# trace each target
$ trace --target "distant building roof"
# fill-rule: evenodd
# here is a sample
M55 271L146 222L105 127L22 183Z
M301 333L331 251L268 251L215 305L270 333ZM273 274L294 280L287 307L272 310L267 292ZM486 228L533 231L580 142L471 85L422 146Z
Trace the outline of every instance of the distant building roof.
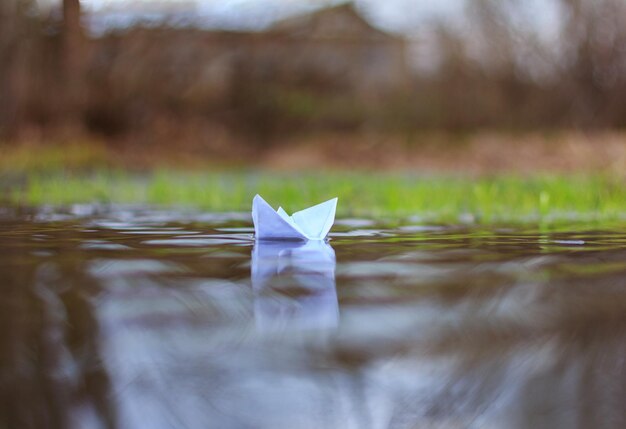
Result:
M298 15L278 21L268 29L269 32L285 34L294 37L318 38L320 39L331 38L335 40L340 39L377 40L401 39L401 37L385 32L375 27L363 17L351 2L320 9L313 12Z

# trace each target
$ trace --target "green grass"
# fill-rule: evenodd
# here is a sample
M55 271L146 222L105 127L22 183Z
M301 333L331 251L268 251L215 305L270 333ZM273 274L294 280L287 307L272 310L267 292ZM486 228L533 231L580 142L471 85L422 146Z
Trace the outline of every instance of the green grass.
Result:
M339 197L338 216L364 216L390 219L411 216L430 221L443 222L471 221L481 223L519 222L606 221L626 219L626 187L621 179L599 175L577 176L536 176L528 178L509 176L473 179L458 177L439 177L376 173L279 174L271 173L185 173L165 171L141 176L134 176L127 173L104 172L90 175L63 174L59 173L32 175L22 184L9 191L9 199L14 203L28 205L52 204L56 205L93 202L132 203L171 206L187 206L214 211L248 211L254 194L259 193L274 206L282 205L287 211L293 211L335 196Z

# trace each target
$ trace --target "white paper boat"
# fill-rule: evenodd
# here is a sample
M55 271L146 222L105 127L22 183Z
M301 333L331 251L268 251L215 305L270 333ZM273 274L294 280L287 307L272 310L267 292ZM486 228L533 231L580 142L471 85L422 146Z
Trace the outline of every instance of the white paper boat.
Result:
M253 198L252 215L255 231L255 239L260 240L324 240L331 228L334 222L336 207L338 199L334 198L325 202L297 212L290 216L280 207L275 211L261 196L257 195Z

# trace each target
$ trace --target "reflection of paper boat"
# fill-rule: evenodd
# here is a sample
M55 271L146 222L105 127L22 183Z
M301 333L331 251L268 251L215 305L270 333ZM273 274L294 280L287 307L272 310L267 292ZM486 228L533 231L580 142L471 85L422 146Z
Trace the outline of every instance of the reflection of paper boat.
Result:
M255 243L252 254L251 278L255 297L255 319L257 327L263 331L281 330L285 328L294 329L325 329L334 328L338 325L339 311L335 282L335 253L331 246L323 241L292 242L286 241L262 241ZM275 293L284 287L296 287L305 293L295 296Z
M276 212L261 196L257 195L253 198L252 215L255 231L255 238L261 240L323 240L327 235L334 222L337 198L332 199L325 202L297 212L290 216L280 207Z

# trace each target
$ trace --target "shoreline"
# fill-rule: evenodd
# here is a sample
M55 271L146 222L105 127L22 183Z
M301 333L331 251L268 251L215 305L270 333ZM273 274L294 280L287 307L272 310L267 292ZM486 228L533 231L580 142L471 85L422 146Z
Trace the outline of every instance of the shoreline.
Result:
M626 132L597 132L562 131L551 133L529 133L517 134L497 132L484 132L462 135L431 132L408 136L367 133L323 133L275 140L263 147L222 136L213 143L209 137L200 141L176 141L171 144L158 143L146 144L107 141L89 137L47 141L33 140L0 144L0 173L26 174L43 171L68 171L110 168L140 172L170 169L195 171L252 169L285 172L293 172L327 170L334 171L355 171L408 172L424 174L462 174L482 176L494 174L587 173L601 173L624 177L626 170Z

